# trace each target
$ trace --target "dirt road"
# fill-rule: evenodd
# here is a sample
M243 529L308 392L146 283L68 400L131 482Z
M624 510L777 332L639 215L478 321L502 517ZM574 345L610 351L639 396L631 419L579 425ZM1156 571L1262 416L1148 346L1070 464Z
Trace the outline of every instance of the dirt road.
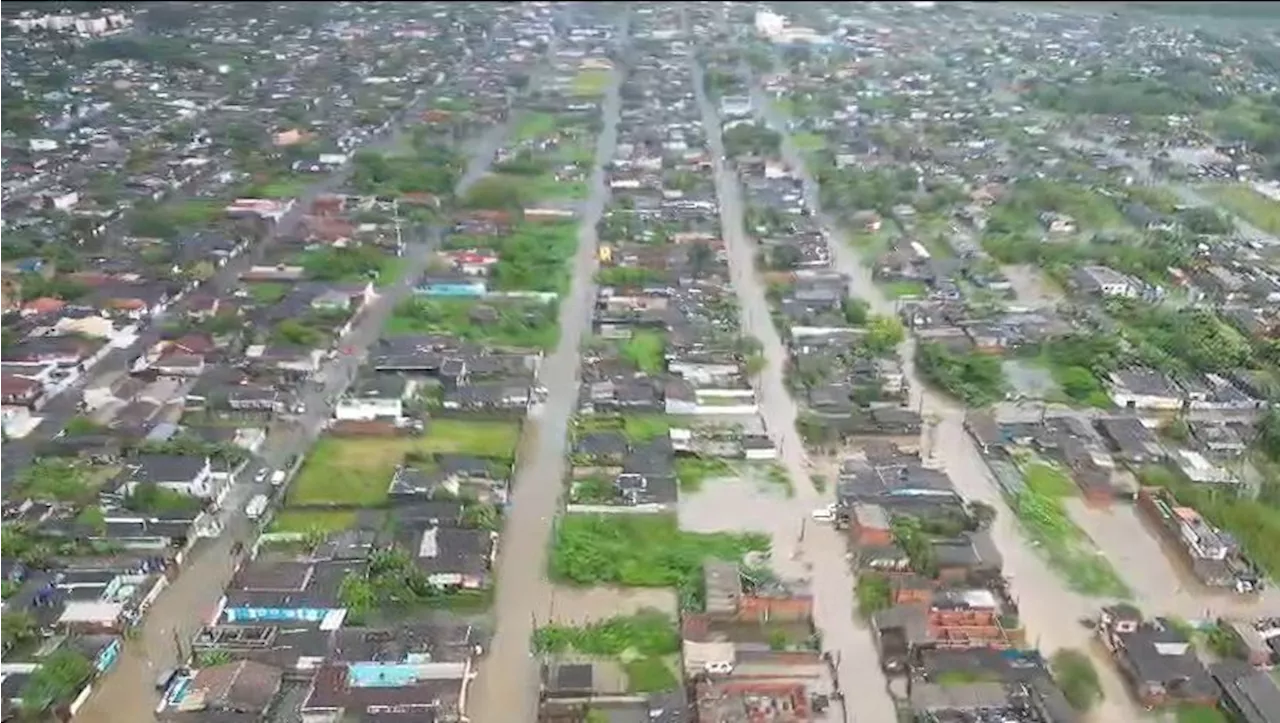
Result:
M538 418L529 420L521 446L512 497L501 540L496 573L496 632L489 651L480 666L470 718L477 723L509 723L536 719L538 672L529 652L535 620L544 620L552 589L546 577L547 548L558 509L564 471L567 426L575 408L578 395L579 346L589 325L595 293L593 280L597 259L597 225L609 197L602 165L612 159L616 143L619 112L618 77L614 78L603 102L604 128L597 140L596 165L591 181L590 197L582 205L578 249L574 260L572 289L560 306L560 339L555 351L543 360L538 378L549 394Z

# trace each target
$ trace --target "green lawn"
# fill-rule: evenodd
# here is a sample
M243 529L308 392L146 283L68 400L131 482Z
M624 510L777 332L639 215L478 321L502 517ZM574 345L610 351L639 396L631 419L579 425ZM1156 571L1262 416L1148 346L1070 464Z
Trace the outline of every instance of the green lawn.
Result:
M506 346L550 350L559 340L558 303L529 299L489 299L482 301L471 299L413 298L398 306L388 321L385 331L389 334L420 334L443 333L468 341L493 346ZM484 317L483 323L477 323L474 313L483 307L493 314L494 318Z
M287 505L321 505L361 507L377 506L385 502L392 474L408 453L460 453L492 458L512 458L519 441L520 426L516 422L440 419L428 421L426 435L377 438L346 438L326 437L318 441L288 491Z
M1026 483L1032 490L1041 494L1053 497L1069 497L1078 494L1078 487L1060 468L1040 461L1035 461L1028 464L1022 469Z
M826 147L826 140L822 135L811 132L803 132L792 135L792 141L801 154L807 154L819 151Z
M642 587L676 588L686 609L700 609L702 598L701 586L703 560L713 558L739 562L750 551L767 551L770 545L767 536L753 533L741 534L699 534L680 530L675 515L606 515L572 514L561 517L557 526L550 563L551 576L557 580L581 586L615 585Z
M927 286L923 282L913 281L895 281L881 284L882 289L889 298L896 299L911 297L926 297L928 292Z
M589 70L580 70L573 79L571 85L571 92L576 95L583 96L599 96L604 94L611 84L613 74L611 70L591 69Z
M633 333L632 337L622 344L620 349L621 355L642 371L648 374L659 374L665 369L665 339L662 334L652 331L639 330Z
M526 177L517 179L522 186L522 196L530 202L567 199L572 200L579 200L584 199L590 194L586 180L558 180L552 172L530 178Z
M274 199L295 198L301 196L314 180L303 177L287 176L262 184L255 184L243 191L246 197Z
M511 140L514 142L535 140L550 135L556 130L558 121L554 114L541 112L529 112L521 115L512 134Z
M272 521L268 532L279 533L308 533L314 531L330 532L354 528L357 520L357 512L353 510L295 510L281 510Z
M1280 235L1280 202L1274 201L1254 191L1249 185L1242 183L1210 185L1203 190L1207 195L1225 208L1267 233Z
M412 444L415 450L426 453L449 453L468 454L496 458L513 458L519 443L520 426L517 422L445 419L437 418L428 421L426 436Z

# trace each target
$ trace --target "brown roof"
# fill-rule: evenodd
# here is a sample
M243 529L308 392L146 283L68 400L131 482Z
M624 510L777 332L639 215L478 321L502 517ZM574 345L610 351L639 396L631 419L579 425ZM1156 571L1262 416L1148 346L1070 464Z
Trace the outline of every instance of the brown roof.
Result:
M282 674L279 668L249 660L240 661L204 668L197 672L180 707L189 710L216 709L242 711L263 711L269 707L280 687Z

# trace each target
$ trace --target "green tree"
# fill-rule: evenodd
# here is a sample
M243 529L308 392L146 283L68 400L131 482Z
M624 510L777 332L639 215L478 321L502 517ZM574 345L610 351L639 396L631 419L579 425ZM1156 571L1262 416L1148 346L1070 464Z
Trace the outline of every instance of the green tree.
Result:
M338 596L339 602L347 609L347 614L356 620L364 620L377 606L378 602L376 593L372 584L361 574L354 572L349 572L343 579L339 587Z
M869 305L864 300L853 298L847 298L842 301L842 312L846 322L852 326L859 327L865 325L869 318Z
M5 612L0 619L0 647L6 652L15 646L34 639L38 631L37 622L31 614L19 611Z
M524 205L524 196L521 180L491 174L481 179L468 190L463 200L463 204L466 208L496 210L518 210Z
M869 319L867 327L868 331L863 343L874 355L884 355L892 352L905 340L906 334L905 329L900 321L895 317L887 315L874 315Z
M687 252L687 259L691 269L693 278L698 279L702 277L715 260L715 253L709 244L696 242L689 245Z
M34 713L45 711L55 704L68 699L77 693L93 674L93 666L85 656L76 651L63 648L44 659L36 670L28 679L21 692L21 705L24 710Z

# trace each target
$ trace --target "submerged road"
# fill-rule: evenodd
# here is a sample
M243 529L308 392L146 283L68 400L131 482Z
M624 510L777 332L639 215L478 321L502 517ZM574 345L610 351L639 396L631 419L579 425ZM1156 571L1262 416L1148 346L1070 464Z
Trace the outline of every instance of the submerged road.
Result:
M159 700L153 683L161 672L184 663L177 648L179 640L185 647L193 636L211 618L239 562L232 550L237 542L249 547L257 533L257 523L244 516L244 503L255 494L272 492L269 484L253 483L251 466L228 495L221 516L223 535L198 543L182 566L180 574L146 613L137 638L128 642L110 673L96 682L94 690L73 720L85 723L142 723L153 720ZM282 468L293 456L305 453L322 430L331 413L330 400L339 397L354 378L368 347L376 341L394 307L412 293L413 283L428 266L437 237L407 243L404 275L366 308L337 346L352 347L350 354L338 354L325 364L315 384L304 384L303 401L306 411L289 427L271 434L259 454L261 466L271 469ZM471 162L456 191L461 196L484 172L510 130L509 123L493 127L470 144Z
M496 568L495 637L481 665L469 707L470 719L478 723L510 723L537 720L538 670L529 650L535 625L545 622L552 589L547 577L548 547L559 506L564 475L568 424L577 406L581 342L589 327L595 295L594 275L597 263L597 226L609 197L604 168L614 155L620 109L619 78L616 74L602 102L603 126L596 143L596 162L590 182L589 196L581 206L577 253L573 260L571 290L559 307L560 338L554 351L543 359L539 369L539 382L547 391L546 400L526 424L518 456L511 501L504 525Z
M871 635L857 624L853 600L855 580L846 557L846 545L840 534L830 526L804 524L812 510L829 501L814 488L801 438L794 428L798 409L785 384L783 375L789 352L773 324L764 286L755 269L755 245L744 230L744 209L739 179L725 163L721 125L716 111L705 93L700 67L695 72L695 90L715 167L715 182L732 283L738 297L743 331L761 341L766 364L756 383L759 408L796 493L794 497L778 501L778 514L794 518L797 528L806 530L796 552L811 572L815 624L822 633L822 644L836 662L838 686L845 696L848 719L856 721L892 721L898 719ZM775 556L782 548L795 549L792 540L775 542Z
M1093 616L1111 600L1083 596L1070 590L1022 534L991 473L964 426L965 406L925 386L914 366L914 340L908 339L900 349L906 375L912 389L912 404L920 407L927 419L935 420L929 456L947 471L958 492L967 499L985 502L1000 511L990 531L1003 559L1004 570L1019 605L1020 616L1029 631L1031 643L1048 655L1061 648L1075 648L1092 654L1106 698L1090 716L1091 721L1125 723L1139 719L1139 711L1112 664L1094 641L1092 632L1076 622L1081 618ZM806 201L829 235L834 268L850 277L849 295L866 301L875 314L896 314L894 302L884 296L872 280L872 275L835 220L820 210L818 186L804 164L803 155L786 132L786 120L775 110L758 87L753 89L753 104L771 127L784 133L783 157L802 177Z

